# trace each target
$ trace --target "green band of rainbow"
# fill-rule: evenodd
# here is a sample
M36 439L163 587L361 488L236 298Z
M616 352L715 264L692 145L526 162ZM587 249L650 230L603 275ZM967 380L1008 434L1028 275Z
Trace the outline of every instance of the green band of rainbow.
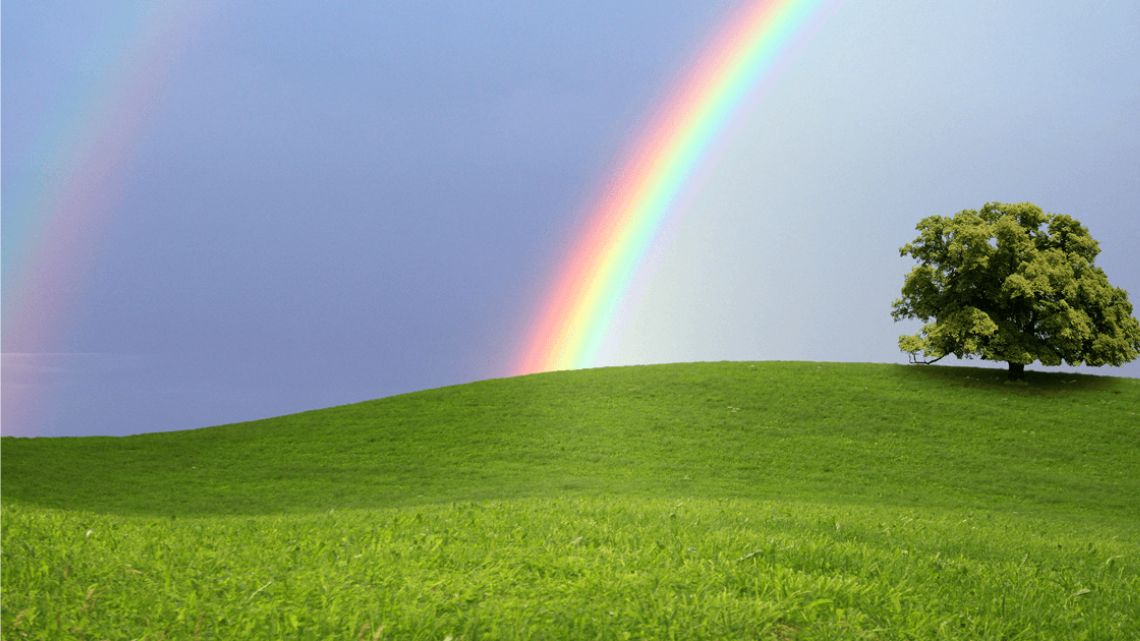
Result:
M587 227L563 264L556 283L549 290L515 370L521 373L577 368L593 364L634 275L681 189L731 116L773 66L811 16L816 15L825 0L761 0L748 3L729 20L638 142L634 145L622 169L612 178L612 187L587 218Z

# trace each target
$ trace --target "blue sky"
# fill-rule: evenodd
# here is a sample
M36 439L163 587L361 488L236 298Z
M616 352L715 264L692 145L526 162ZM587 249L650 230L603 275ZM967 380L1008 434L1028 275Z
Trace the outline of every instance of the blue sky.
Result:
M548 279L586 209L637 131L736 2L493 3L391 2L352 3L248 2L209 5L174 56L146 109L108 214L91 239L93 254L72 280L66 324L37 345L4 343L4 434L117 434L197 427L285 413L506 374ZM920 217L974 208L990 200L1028 201L1080 218L1102 244L1100 263L1115 284L1140 297L1140 129L1135 123L1140 110L1140 7L1133 2L1057 3L978 1L949 3L839 3L803 38L726 129L675 207L603 349L600 364L727 359L792 359L905 362L894 340L912 327L891 322L889 311L909 264L897 255ZM34 161L56 114L100 76L89 71L121 48L121 33L145 3L6 1L3 6L3 165L4 251L19 243L18 195L47 170ZM1137 363L1097 373L1140 376ZM6 260L4 306L11 300Z

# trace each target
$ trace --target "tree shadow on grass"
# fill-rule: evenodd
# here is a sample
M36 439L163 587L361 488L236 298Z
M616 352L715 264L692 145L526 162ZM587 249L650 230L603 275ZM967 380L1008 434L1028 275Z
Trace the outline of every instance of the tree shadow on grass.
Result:
M1047 394L1063 394L1110 390L1128 385L1130 381L1116 377L1062 372L1046 372L1026 369L1024 381L1009 381L1007 369L940 365L916 365L900 366L900 370L905 376L961 388L973 388L997 390L1007 393L1020 393L1032 395Z

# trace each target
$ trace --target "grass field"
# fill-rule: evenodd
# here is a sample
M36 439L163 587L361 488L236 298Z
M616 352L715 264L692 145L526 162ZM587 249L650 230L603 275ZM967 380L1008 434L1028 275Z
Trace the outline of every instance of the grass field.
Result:
M706 363L575 371L482 382L238 425L120 438L2 439L2 611L3 639L1140 639L1140 380L1029 372L1027 383L1007 383L997 370L814 363Z

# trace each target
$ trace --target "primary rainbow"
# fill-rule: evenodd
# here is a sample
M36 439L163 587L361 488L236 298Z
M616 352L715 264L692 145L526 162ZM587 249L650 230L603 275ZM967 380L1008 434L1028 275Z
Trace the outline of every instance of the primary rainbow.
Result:
M587 217L586 228L563 263L553 286L548 291L516 367L518 374L591 366L638 266L663 223L677 195L731 115L767 74L812 16L817 14L824 0L750 0L729 18L721 32L716 36L631 150L604 196Z

